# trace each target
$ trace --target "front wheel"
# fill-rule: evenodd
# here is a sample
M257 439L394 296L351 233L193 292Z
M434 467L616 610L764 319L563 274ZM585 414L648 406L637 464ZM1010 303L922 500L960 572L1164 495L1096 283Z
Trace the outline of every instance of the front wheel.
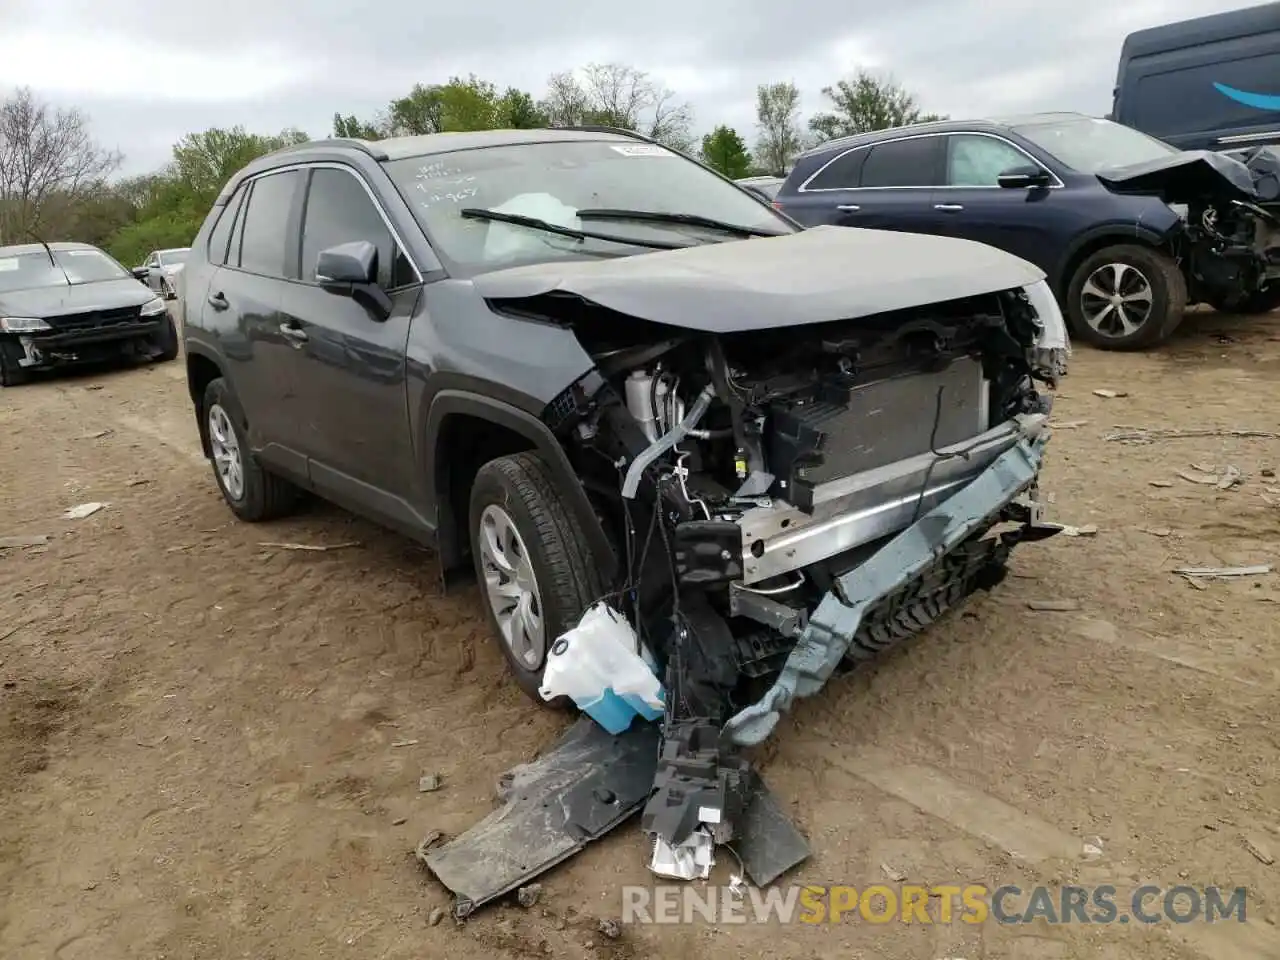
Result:
M492 459L478 471L470 495L469 526L474 564L489 623L518 685L532 698L543 703L539 690L549 648L558 636L577 624L587 607L602 594L598 571L579 523L556 489L556 480L544 459L530 452ZM559 697L551 705L564 708L569 703Z
M177 358L179 350L177 329L172 316L166 316L165 325L158 339L158 345L161 352L154 357L155 362L169 362Z
M295 505L298 490L292 484L264 469L250 449L239 405L226 380L220 377L209 382L204 394L201 426L219 489L228 505L239 519L250 522L267 521L287 514Z
M1153 346L1167 339L1182 321L1187 301L1186 282L1178 266L1171 258L1152 248L1126 244L1108 247L1087 257L1072 274L1067 291L1067 308L1074 332L1088 342L1102 349L1119 350L1137 350Z

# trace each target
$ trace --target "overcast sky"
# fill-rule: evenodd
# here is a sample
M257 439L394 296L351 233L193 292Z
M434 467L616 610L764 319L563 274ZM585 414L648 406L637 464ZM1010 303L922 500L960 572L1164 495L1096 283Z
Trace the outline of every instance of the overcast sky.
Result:
M648 71L691 103L698 133L727 122L754 143L754 90L758 83L791 79L801 88L805 114L822 108L821 88L860 66L893 73L930 110L958 117L1043 109L1068 109L1097 114L1108 112L1119 48L1132 29L1249 5L1238 0L1074 0L1057 4L1026 0L648 0L642 3L584 3L580 0L492 0L452 4L383 0L379 4L334 0L223 0L0 0L0 93L27 84L46 100L86 110L101 143L125 152L125 173L150 171L167 161L172 143L186 132L238 124L259 133L296 125L316 137L329 135L334 111L370 116L417 83L474 73L500 86L515 85L541 95L548 73L590 62L623 61Z

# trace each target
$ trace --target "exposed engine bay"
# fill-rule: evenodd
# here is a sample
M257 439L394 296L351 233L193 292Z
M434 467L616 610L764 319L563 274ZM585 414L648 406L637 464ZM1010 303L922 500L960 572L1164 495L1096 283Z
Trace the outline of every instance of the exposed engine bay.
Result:
M748 749L766 739L795 700L816 694L835 673L921 631L976 592L1000 583L1012 548L1062 530L1042 521L1036 486L1046 443L1052 388L1065 373L1071 349L1060 309L1042 273L1015 257L970 241L842 228L814 228L792 236L588 264L508 270L477 279L492 310L572 335L591 368L558 393L543 413L615 549L618 571L582 622L623 623L648 676L662 682L655 722L604 731L585 715L553 752L513 773L503 808L425 859L432 871L458 895L457 916L512 889L641 809L656 875L686 879L707 876L716 846L730 842L747 876L762 886L808 857L808 846L750 764ZM759 282L753 256L775 271Z
M1266 310L1280 305L1280 148L1260 147L1228 153L1189 151L1165 160L1114 171L1099 179L1115 193L1159 195L1167 204L1185 206L1184 232L1178 241L1179 252L1184 260L1191 298L1224 307L1246 307L1253 301Z
M568 296L519 304L522 311L554 311L557 322L570 324L597 366L554 405L555 424L624 556L622 578L606 599L626 614L658 662L669 694L656 792L647 805L644 828L655 838L655 862L680 862L682 845L728 841L745 807L749 768L736 749L756 736L741 730L735 745L725 729L732 716L781 673L806 633L811 613L886 542L965 486L1024 436L1038 435L1051 405L1041 385L1055 382L1065 369L1066 335L1046 350L1043 311L1062 321L1046 289L1038 304L1021 288L840 322L715 335L622 320L596 304ZM1039 522L1033 491L1031 502L1004 506L966 535L960 557L944 553L930 573L948 572L919 593L883 598L839 660L855 660L921 628L963 595L999 582L1013 538L981 540L1000 521Z

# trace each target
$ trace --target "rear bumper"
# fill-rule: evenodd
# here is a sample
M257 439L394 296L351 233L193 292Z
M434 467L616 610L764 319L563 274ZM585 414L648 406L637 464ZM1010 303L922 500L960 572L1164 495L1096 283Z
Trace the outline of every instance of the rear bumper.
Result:
M22 369L44 369L68 364L106 359L128 352L137 352L137 347L145 341L155 341L158 346L169 318L167 311L154 317L103 327L88 327L70 330L44 332L36 334L5 335L3 339L18 354L17 363Z
M1022 495L1035 487L1048 437L1042 422L1032 425L1026 417L1012 421L1018 428L1004 451L993 457L971 480L940 502L857 567L839 577L811 613L777 680L760 701L739 711L723 727L731 743L751 746L766 739L795 698L817 694L845 656L870 608L927 573L969 538L979 535L1003 518Z

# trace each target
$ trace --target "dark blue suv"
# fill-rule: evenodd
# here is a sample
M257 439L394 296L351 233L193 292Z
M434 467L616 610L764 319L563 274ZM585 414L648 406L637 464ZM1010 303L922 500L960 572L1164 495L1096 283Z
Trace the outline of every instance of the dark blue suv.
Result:
M1166 158L1179 151L1167 144L1119 124L1072 113L1050 113L1003 120L946 121L873 132L828 142L800 156L777 196L774 204L805 226L831 224L945 235L978 241L1009 251L1044 270L1075 335L1098 346L1113 349L1143 348L1165 339L1179 323L1188 300L1215 302L1215 295L1180 267L1176 244L1185 211L1151 196L1125 196L1109 191L1095 175L1101 171Z

